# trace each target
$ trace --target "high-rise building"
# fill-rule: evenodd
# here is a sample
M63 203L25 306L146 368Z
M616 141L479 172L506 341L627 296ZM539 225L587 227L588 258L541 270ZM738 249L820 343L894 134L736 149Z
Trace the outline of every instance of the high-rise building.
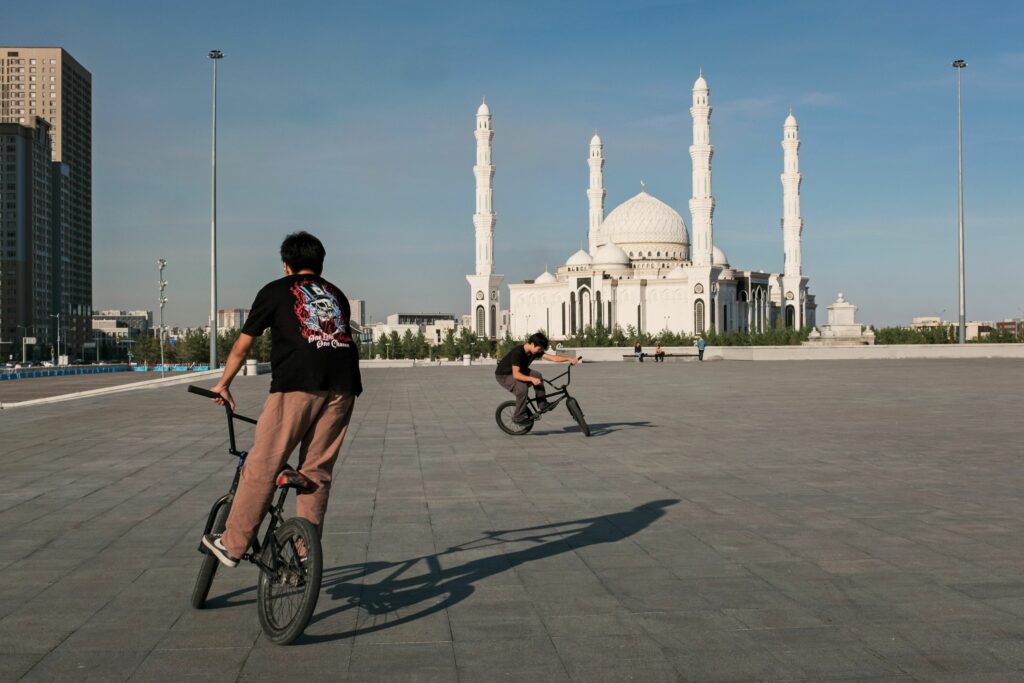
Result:
M219 335L232 329L241 330L249 314L250 309L240 308L232 308L230 309L218 309L217 314L217 328Z
M54 344L57 320L49 317L54 314L54 245L52 199L53 164L50 159L51 140L47 121L39 121L35 127L0 122L0 261L0 343L0 352L6 360L12 352L20 355L23 337L36 338L37 342L26 350L28 357L41 357L43 349Z
M50 185L52 234L51 256L53 281L50 292L52 308L47 315L60 314L61 339L67 341L70 355L80 354L83 343L91 339L92 292L91 73L62 48L0 46L0 124L14 124L31 128L47 124L52 144L50 160L54 163ZM3 224L9 219L6 208L0 226L6 240L11 229ZM5 176L17 170L2 168L5 178L0 183L5 192L10 183ZM52 336L56 334L56 320L52 321ZM37 330L37 338L42 337L42 330Z

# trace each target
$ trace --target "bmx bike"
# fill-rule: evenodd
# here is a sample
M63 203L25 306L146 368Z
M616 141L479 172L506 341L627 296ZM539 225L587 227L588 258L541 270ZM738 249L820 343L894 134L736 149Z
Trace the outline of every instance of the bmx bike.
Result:
M571 364L565 372L552 378L541 380L552 388L546 396L547 406L546 410L541 410L535 396L527 398L527 416L529 421L521 424L514 421L516 401L512 400L501 403L495 413L495 418L498 425L505 433L515 436L526 434L531 431L535 423L544 412L550 412L560 403L564 401L568 410L580 428L583 435L589 437L591 432L578 401L570 395L568 389L571 379ZM553 383L563 377L567 378L561 385Z
M323 564L322 550L317 529L308 521L298 517L285 519L282 511L289 489L295 489L300 493L308 493L316 489L317 484L286 464L278 474L275 482L279 492L269 511L269 520L263 539L254 539L251 548L240 558L257 566L260 571L257 587L257 604L260 624L270 642L288 645L302 634L314 611L320 592ZM236 449L234 419L256 425L256 420L234 413L229 405L225 404L228 425L229 445L228 454L239 458L230 489L213 504L206 522L204 534L219 534L223 532L248 452ZM191 598L191 605L198 610L204 607L215 575L220 563L201 543L198 550L204 555ZM220 398L216 393L190 385L187 391L209 398Z

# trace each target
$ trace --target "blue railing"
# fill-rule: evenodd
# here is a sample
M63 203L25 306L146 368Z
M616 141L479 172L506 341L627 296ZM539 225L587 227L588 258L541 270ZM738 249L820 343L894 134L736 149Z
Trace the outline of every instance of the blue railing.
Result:
M158 365L150 367L143 366L111 365L109 366L81 366L57 368L29 368L13 370L5 369L0 369L0 381L32 378L53 377L72 375L84 375L132 371L139 372L152 372L159 373L163 368L164 372L193 372L209 370L207 365L198 365L190 367L185 365L168 365L162 368Z
M111 366L86 366L42 368L30 368L10 370L5 369L0 372L0 380L9 380L29 378L52 377L70 375L81 375L107 373L122 372L128 371L129 367L125 365L115 365Z

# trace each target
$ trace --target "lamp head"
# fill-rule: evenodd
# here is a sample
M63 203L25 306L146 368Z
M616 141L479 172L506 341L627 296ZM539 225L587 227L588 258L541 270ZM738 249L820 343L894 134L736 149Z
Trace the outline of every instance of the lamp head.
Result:
M224 53L219 50L211 50L208 54L208 58L216 60L224 58Z
M968 65L966 61L962 59L958 59L952 62L952 66L958 69L964 68Z

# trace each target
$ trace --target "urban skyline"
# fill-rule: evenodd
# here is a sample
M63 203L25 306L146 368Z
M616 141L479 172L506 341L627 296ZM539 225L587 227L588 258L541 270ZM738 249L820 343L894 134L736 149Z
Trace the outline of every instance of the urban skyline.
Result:
M303 15L259 4L239 22L231 4L209 11L210 21L193 31L202 6L187 3L177 12L141 8L117 15L127 46L108 44L112 4L85 9L59 2L37 16L14 16L5 39L12 44L60 44L94 72L95 308L155 308L156 284L151 262L168 258L168 325L199 325L207 318L209 103L208 48L225 50L219 81L220 306L247 307L259 286L279 273L276 246L287 231L305 228L321 236L328 247L327 275L351 297L367 298L374 321L395 310L466 310L464 275L473 265L472 111L484 94L495 112L495 270L510 284L537 276L538 265L560 263L587 238L586 143L596 126L608 142L608 206L620 204L646 179L653 192L678 207L687 201L688 88L699 65L715 78L715 240L734 260L767 271L781 272L778 127L792 105L802 125L804 269L823 302L843 290L868 324L908 324L912 315L952 314L956 306L954 58L965 57L964 104L968 319L1000 319L1022 314L1012 266L1002 255L1020 253L1022 203L1013 169L1022 141L1009 113L1020 109L1023 56L1012 39L1022 26L1022 11L1011 2L964 8L948 2L825 8L806 2L718 9L688 3L592 4L586 13L525 3L515 8L484 3L472 18L453 5L428 11L410 3L343 9L323 4Z

